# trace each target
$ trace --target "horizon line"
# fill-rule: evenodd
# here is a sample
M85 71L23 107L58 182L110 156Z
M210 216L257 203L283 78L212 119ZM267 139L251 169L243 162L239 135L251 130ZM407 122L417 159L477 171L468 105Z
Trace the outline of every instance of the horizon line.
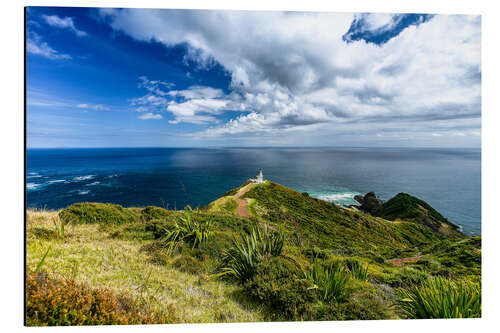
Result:
M399 149L403 148L410 149L480 149L483 147L457 147L435 146L266 146L261 146L107 146L91 147L93 146L85 147L63 147L59 146L49 147L26 147L25 150L36 149L134 149L157 148L180 149L202 149L233 148L306 148L371 148L375 149L380 148L386 148Z

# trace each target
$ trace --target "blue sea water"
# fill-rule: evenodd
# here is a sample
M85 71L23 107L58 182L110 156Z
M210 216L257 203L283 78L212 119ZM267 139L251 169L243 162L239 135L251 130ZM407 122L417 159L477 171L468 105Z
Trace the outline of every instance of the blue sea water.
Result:
M402 191L423 199L452 221L461 225L467 234L481 234L481 149L343 148L216 148L212 149L178 148L104 148L99 149L27 149L27 175L26 184L27 206L50 209L59 209L76 202L109 202L129 206L140 206L153 205L181 209L186 205L203 206L216 199L228 190L236 187L257 174L259 168L263 169L265 178L302 192L307 191L313 196L340 204L355 203L352 196L372 191L385 201Z

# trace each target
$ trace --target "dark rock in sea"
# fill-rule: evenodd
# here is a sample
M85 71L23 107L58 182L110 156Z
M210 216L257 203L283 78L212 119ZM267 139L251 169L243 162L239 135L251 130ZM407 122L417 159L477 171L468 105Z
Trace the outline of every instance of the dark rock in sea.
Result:
M374 192L368 192L364 197L360 195L357 195L353 198L361 204L359 208L363 211L369 213L373 215L376 215L382 206L383 205L383 201L381 199L377 198Z
M355 195L354 198L358 203L362 205L364 201L364 197L361 195Z

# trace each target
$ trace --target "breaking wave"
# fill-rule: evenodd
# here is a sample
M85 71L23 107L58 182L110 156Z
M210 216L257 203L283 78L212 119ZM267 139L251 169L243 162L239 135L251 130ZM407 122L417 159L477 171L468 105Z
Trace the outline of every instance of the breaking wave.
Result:
M79 176L72 179L75 181L81 181L90 180L94 178L96 176L94 175L86 175L84 176Z
M66 180L64 179L61 179L57 180L52 180L47 182L51 184L55 183L59 183L66 182Z
M358 192L354 192L349 191L345 192L310 192L309 194L312 196L322 200L334 203L340 205L345 205L358 204L358 203L355 199L354 201L354 196L359 194Z

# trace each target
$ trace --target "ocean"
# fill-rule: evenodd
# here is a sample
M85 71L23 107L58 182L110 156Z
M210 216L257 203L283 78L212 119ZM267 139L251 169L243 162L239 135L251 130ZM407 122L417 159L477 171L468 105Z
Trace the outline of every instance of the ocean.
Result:
M143 206L152 205L173 209L181 209L186 205L203 207L230 189L240 186L249 178L255 177L259 169L263 170L264 178L318 198L340 204L354 204L353 196L371 191L385 201L400 192L405 192L424 200L452 221L462 226L465 233L472 235L481 234L481 149L345 148L125 148L84 149L27 149L26 199L28 207L59 209L77 202L108 202L128 206Z

